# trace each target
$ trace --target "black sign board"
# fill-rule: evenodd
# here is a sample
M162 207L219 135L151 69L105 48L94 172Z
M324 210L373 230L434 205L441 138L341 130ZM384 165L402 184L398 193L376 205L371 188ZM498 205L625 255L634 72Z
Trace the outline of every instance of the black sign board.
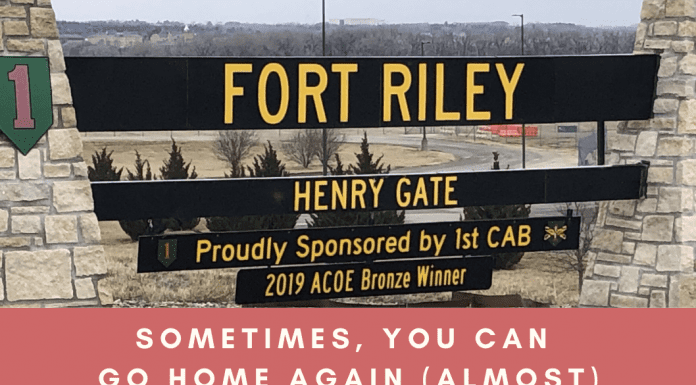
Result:
M612 55L612 56L464 58L441 57L319 58L101 58L69 57L65 59L80 131L224 130L228 129L335 128L470 125L587 121L638 120L651 118L659 55Z
M147 272L222 268L356 262L362 261L467 255L487 255L496 253L567 250L578 249L580 217L547 217L518 219L370 226L243 232L207 233L179 235L148 236L139 238L138 273Z
M358 211L408 209L424 209L503 204L576 202L610 200L637 199L645 196L648 164L547 169L506 170L452 173L406 174L288 178L241 178L237 179L97 182L91 182L96 214L100 220L140 219L178 217L183 218L207 216L230 216L331 211Z
M403 261L322 265L291 268L242 269L237 276L235 303L240 304L312 300L321 299L438 292L470 290L485 290L490 288L492 281L493 261L491 257L469 257L465 258L433 259L413 261Z

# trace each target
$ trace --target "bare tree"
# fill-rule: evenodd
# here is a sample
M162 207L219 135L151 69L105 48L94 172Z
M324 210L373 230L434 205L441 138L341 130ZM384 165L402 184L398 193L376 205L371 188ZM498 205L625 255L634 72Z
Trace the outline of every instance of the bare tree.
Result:
M321 148L322 134L320 130L304 129L306 130L298 130L291 139L291 140L282 144L282 150L289 158L306 168L308 167L314 157L321 153Z
M587 266L587 255L593 238L595 226L598 215L598 204L595 202L587 202L583 203L575 202L562 204L558 209L564 216L570 208L581 217L579 244L578 249L561 252L555 254L557 261L561 263L565 269L577 272L578 276L578 287L579 293L582 289L583 281L585 270Z
M245 130L229 130L225 131L220 131L218 137L214 143L214 150L219 159L227 161L232 171L232 177L239 177L243 172L243 168L241 164L242 159L248 155L252 147L258 143L258 138L255 131Z
M310 129L305 129L296 133L289 142L283 143L282 148L283 152L294 161L306 168L307 168L315 156L319 158L319 162L323 164L324 157L322 144L323 138L322 130ZM338 129L326 129L327 137L326 159L331 160L345 141L344 135L340 135Z
M338 129L326 129L327 137L327 153L325 157L323 153L322 140L322 136L321 131L317 130L319 142L317 155L319 159L322 164L324 159L331 160L345 142L345 136L339 133Z

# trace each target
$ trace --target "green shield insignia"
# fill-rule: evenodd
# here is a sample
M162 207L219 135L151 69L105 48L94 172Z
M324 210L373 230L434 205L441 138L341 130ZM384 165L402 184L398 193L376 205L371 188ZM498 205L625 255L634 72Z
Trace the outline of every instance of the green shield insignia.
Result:
M0 57L0 129L19 150L22 154L26 155L36 143L47 131L53 123L51 88L48 61L46 57Z
M159 240L158 245L158 259L165 267L169 267L173 263L176 258L177 252L177 239L168 239L166 240Z
M568 227L564 221L550 221L545 228L544 240L548 241L552 245L555 247L563 240L565 240L567 237L565 233L567 231Z

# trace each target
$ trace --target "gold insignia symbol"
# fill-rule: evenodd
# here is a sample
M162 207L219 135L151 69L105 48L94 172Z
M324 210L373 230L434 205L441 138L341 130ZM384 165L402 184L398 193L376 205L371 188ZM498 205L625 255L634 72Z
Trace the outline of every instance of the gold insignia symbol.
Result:
M544 240L550 242L553 246L557 246L561 241L567 238L565 233L569 227L563 222L550 222L545 228Z

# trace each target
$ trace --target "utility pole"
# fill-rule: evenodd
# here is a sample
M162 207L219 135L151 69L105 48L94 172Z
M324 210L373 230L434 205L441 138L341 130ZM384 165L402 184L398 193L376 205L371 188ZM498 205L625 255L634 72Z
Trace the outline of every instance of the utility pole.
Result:
M526 137L525 122L522 125L522 168L525 169L526 167ZM517 16L521 17L521 55L524 56L524 14L516 14L512 16Z
M423 132L423 136L421 146L421 151L427 151L428 149L428 143L426 135L426 126L422 127ZM432 42L421 42L421 56L424 56L424 44L429 44Z
M328 151L327 150L328 146L327 129L322 127L322 171L322 175L327 176ZM326 56L325 47L325 0L322 0L322 56Z

